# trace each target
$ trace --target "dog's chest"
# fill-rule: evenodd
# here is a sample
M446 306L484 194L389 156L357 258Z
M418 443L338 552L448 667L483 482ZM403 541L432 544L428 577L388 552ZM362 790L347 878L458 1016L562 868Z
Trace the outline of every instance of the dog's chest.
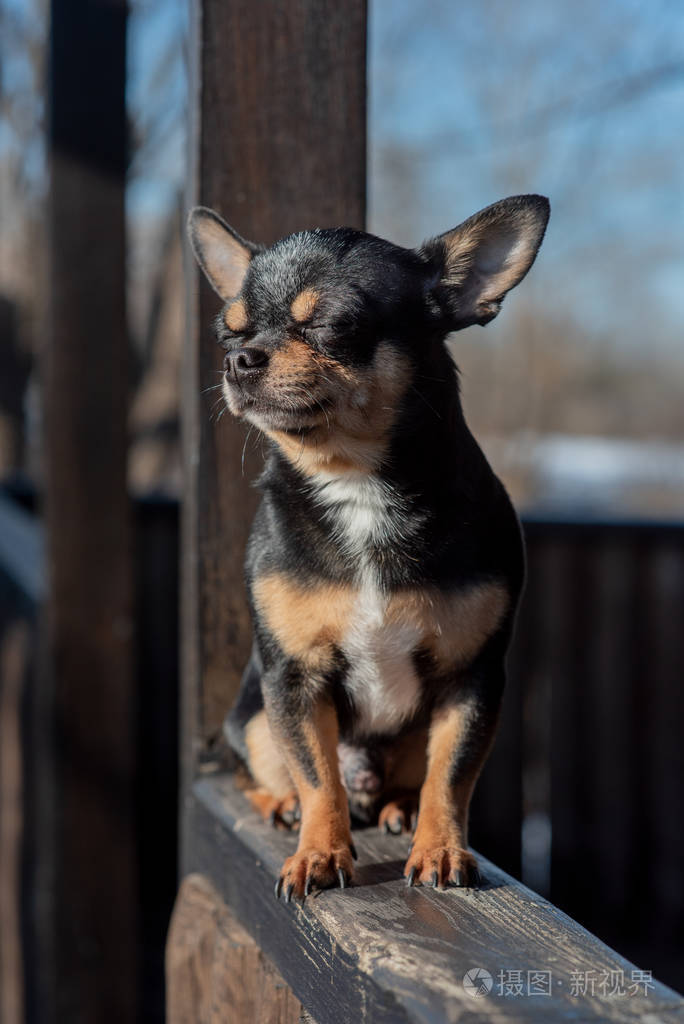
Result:
M420 683L415 667L413 655L423 641L423 626L415 617L403 617L393 614L393 603L370 576L361 586L347 626L340 640L340 647L350 667L344 683L354 702L360 730L366 732L381 732L391 730L413 714L419 701Z
M326 479L315 497L330 536L336 540L337 558L346 567L342 575L324 573L314 580L283 570L271 570L253 579L254 608L282 652L318 681L337 672L339 651L347 662L343 683L353 700L359 732L392 732L420 708L422 684L415 655L426 654L435 672L444 678L468 665L499 625L509 605L509 594L501 581L477 582L442 591L421 581L415 539L424 519L402 497L369 476L357 481ZM383 573L387 565L399 570L391 580ZM402 566L413 565L412 576L402 575Z
M374 550L381 548L392 551L414 537L421 521L420 515L410 508L405 497L378 476L357 471L342 474L318 473L314 479L312 495L317 506L321 509L328 530L347 556L354 559L360 573L368 566Z
M393 489L373 475L354 473L319 478L317 497L333 535L354 567L357 589L349 618L340 640L340 647L350 667L344 683L354 701L360 729L380 732L393 729L414 712L419 701L420 683L415 668L413 655L422 642L423 624L414 617L398 616L391 597L382 586L373 562L381 550L385 562L402 559L404 546L414 537L421 521L419 515L411 514L405 499Z

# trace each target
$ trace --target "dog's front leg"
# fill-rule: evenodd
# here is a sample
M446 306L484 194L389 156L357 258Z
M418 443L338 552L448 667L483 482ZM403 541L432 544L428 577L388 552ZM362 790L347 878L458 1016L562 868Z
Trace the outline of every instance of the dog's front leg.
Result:
M313 890L338 885L345 887L352 879L352 847L348 801L340 777L337 752L338 736L337 714L331 701L320 695L307 697L305 684L265 679L263 686L266 710L272 732L281 749L299 796L301 811L301 824L297 852L285 861L276 888L276 895L283 893L288 903L293 896L302 898Z
M410 886L417 883L439 887L451 884L458 886L476 886L481 884L476 859L468 850L467 824L470 800L478 777L492 743L497 723L503 679L502 671L495 677L470 682L449 700L434 711L429 732L427 773L421 790L416 831L404 872Z

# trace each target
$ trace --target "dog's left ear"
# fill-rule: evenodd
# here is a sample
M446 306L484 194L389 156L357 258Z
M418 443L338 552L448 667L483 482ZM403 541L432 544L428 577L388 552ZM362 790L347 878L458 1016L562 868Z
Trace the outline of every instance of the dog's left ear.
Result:
M508 198L489 206L450 231L426 243L420 250L422 256L430 261L438 278L434 293L448 317L453 330L477 323L484 325L498 315L505 294L521 281L531 266L543 239L550 212L549 200L539 195L526 195Z
M209 282L218 295L225 301L235 298L240 291L253 255L259 251L261 247L243 239L213 210L203 207L195 207L190 212L188 219L188 234L194 254Z

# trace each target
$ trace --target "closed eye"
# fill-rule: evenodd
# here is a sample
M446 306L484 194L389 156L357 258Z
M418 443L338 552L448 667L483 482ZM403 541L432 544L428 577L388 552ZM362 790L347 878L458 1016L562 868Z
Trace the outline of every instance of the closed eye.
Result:
M223 350L228 350L240 347L244 342L249 340L254 335L254 331L243 331L241 332L223 332L217 339L218 344Z
M328 324L310 324L301 328L302 337L306 340L319 340L326 335L324 333L332 333L332 327Z

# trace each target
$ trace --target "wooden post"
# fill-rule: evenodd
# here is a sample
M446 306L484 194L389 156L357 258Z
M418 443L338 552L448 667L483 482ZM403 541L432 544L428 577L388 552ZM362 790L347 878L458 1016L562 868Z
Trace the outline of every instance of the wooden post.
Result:
M292 231L312 226L365 225L366 104L365 87L366 0L286 0L194 0L191 55L191 162L187 206L199 203L216 208L243 236L268 243ZM184 378L183 421L185 476L182 541L182 714L183 866L192 862L191 789L201 759L207 754L235 694L249 652L251 631L242 581L244 549L257 498L251 486L261 459L247 444L242 428L227 415L212 423L210 397L201 393L218 381L222 362L209 325L218 307L216 296L202 283L194 264L188 263L189 334ZM167 979L171 1020L177 1012L173 962Z
M47 972L39 1019L77 1024L133 1021L137 1004L137 896L134 836L135 723L133 714L132 557L126 478L128 378L125 303L124 191L126 162L125 66L126 0L51 0L50 97L49 301L43 383L45 406L46 503L49 561L49 647L44 685L51 687L52 729L51 775L38 781L53 788L42 805L52 816L49 842L42 831L50 898L45 949L38 951Z
M243 236L267 243L294 230L314 226L363 226L365 215L365 0L337 3L333 0L231 0L195 0L190 91L194 98L190 132L192 161L187 206L199 203L216 208ZM217 392L201 393L219 380L221 357L210 326L219 302L204 282L198 290L199 273L191 262L188 267L189 323L183 414L185 465L183 540L183 768L185 793L195 775L198 760L211 744L230 705L249 652L251 632L242 581L244 548L256 501L252 484L261 458L248 443L242 472L245 433L227 414L216 424L210 416Z

